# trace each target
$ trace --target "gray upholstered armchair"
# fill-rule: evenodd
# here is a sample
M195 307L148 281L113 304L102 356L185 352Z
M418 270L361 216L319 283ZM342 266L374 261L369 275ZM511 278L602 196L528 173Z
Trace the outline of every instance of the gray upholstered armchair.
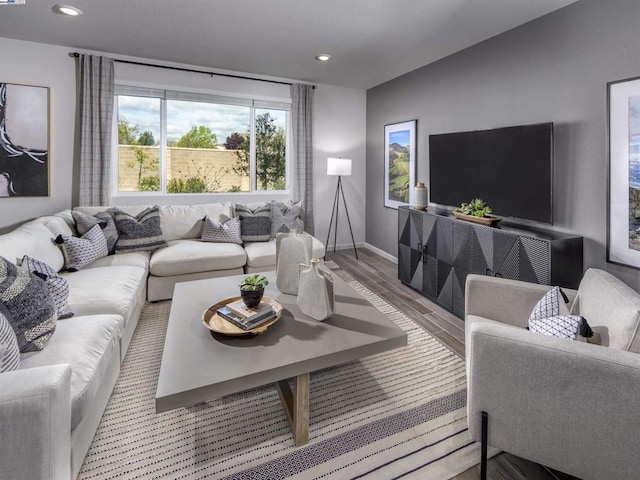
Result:
M604 270L590 269L585 274L577 291L565 290L572 303L572 313L584 316L595 332L593 339L601 344L583 343L535 333L525 330L532 308L551 287L503 279L472 275L467 276L466 295L466 353L468 384L468 416L471 435L477 441L483 441L483 453L489 445L586 480L606 480L640 478L640 295ZM482 459L486 469L486 453Z

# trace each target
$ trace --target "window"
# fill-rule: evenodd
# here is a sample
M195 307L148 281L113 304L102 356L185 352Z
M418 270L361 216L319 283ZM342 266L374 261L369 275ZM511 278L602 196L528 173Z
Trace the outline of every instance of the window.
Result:
M287 190L288 131L289 105L284 103L133 87L116 86L116 100L118 133L117 192L153 192L164 194L246 192Z

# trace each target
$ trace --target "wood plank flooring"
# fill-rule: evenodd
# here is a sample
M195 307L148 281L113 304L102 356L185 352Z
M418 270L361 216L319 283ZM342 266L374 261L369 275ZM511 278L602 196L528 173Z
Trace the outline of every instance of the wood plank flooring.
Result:
M359 261L355 257L352 249L327 253L326 260L333 260L353 277L418 323L450 349L464 358L464 322L458 318L400 282L397 277L397 265L367 249L362 248L358 250ZM490 459L488 466L488 480L579 480L574 477L561 473L507 453L502 453ZM480 480L480 469L478 465L457 476L452 480Z

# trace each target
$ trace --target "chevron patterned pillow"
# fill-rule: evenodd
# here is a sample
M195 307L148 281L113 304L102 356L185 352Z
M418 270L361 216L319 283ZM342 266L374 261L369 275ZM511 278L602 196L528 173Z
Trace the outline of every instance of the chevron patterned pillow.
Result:
M223 223L221 223L211 219L206 215L203 220L204 224L202 234L200 240L204 242L231 243L242 244L241 231L241 223L239 217L229 219Z

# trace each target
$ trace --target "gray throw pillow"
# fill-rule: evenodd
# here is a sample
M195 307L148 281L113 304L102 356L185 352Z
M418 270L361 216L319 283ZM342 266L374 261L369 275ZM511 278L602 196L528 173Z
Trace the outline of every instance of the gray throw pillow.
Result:
M34 274L30 274L27 270L13 264L4 258L0 256L0 311L8 320L16 336L20 352L36 351L42 350L46 343L55 331L57 314L52 296L44 281Z
M271 233L271 237L275 238L278 233L288 233L295 229L302 234L304 230L303 211L300 201L288 204L276 201L272 201L271 204L272 218Z
M29 256L25 255L19 265L44 280L52 295L56 308L58 319L71 318L74 314L71 312L67 312L67 304L70 291L69 285L66 279L62 277L51 267L47 264Z
M18 345L16 336L14 331L6 317L0 312L0 373L16 370L18 369L20 360L20 351Z
M76 271L93 262L108 255L106 239L100 226L95 224L86 234L79 238L61 234L55 239L55 243L61 246L65 259L65 266L68 272L72 272Z
M108 209L113 217L118 231L118 240L115 247L116 253L123 253L139 251L152 251L167 246L161 227L161 222L159 208L157 205L144 210L137 215L133 216L117 208Z
M241 227L241 236L243 241L248 242L270 241L271 237L271 226L272 222L271 213L271 204L268 203L252 208L248 205L242 204L235 204L235 215L240 217Z
M221 223L211 219L207 216L205 216L202 234L200 240L204 242L231 243L242 244L240 219L238 217L231 219L229 219L223 223Z
M94 225L99 225L102 229L107 242L107 248L110 254L114 252L115 245L118 239L118 232L112 215L106 211L91 215L76 211L72 211L72 216L75 222L76 229L79 235L83 235L89 231Z

